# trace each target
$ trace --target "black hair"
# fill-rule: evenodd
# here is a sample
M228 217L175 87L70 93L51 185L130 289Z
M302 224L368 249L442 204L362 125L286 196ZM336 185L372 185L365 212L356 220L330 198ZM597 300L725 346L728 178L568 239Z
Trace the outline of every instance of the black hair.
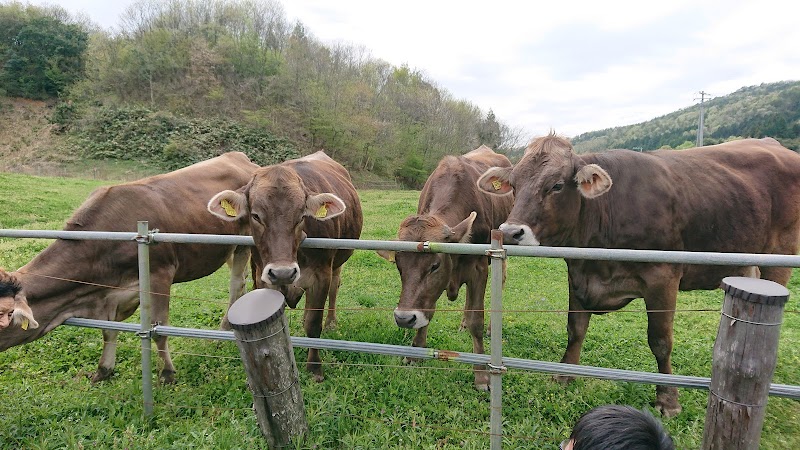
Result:
M7 276L0 277L0 298L10 297L13 298L23 289L20 283L17 278L9 275L5 275Z
M672 439L663 427L660 421L647 411L634 408L630 406L610 405L604 405L592 409L587 412L578 420L573 429L570 438L574 440L573 450L674 450L674 444Z

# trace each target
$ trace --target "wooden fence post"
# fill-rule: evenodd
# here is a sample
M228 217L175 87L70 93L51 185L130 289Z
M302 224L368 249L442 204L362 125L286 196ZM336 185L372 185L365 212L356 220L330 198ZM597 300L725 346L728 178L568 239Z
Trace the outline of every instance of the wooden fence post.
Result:
M725 292L721 318L713 353L712 372L702 449L758 449L764 418L769 389L776 365L778 341L785 303L788 299L789 291L783 286L768 280L740 277L726 277L721 286Z
M240 297L229 309L228 316L247 375L248 384L253 396L254 408L260 428L271 449L292 445L292 440L308 434L308 427L301 390L299 384L299 375L291 343L287 319L284 313L285 303L283 295L277 291L266 289L256 289Z

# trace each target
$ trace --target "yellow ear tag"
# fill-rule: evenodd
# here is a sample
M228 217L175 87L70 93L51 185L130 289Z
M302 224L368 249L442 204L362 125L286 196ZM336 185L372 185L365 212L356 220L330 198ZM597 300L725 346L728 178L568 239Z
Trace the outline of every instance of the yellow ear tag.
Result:
M327 208L327 204L323 203L317 211L316 210L315 217L318 218L324 218L327 216L328 212Z
M21 327L23 330L27 330L29 325L29 322L27 318L23 318L21 323Z
M231 217L235 217L237 215L235 210L228 200L224 199L223 198L220 202L220 206L223 208L227 215Z
M502 183L497 179L496 179L491 182L493 187L497 191L501 190L502 186Z

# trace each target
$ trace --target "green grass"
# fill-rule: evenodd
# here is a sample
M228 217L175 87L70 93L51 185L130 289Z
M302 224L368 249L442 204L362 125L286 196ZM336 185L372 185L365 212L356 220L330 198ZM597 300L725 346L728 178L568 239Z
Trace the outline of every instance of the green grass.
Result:
M64 326L34 342L0 353L0 448L161 448L266 448L251 408L252 401L235 344L173 337L169 342L178 372L176 385L155 388L155 416L151 422L143 418L138 338L121 333L115 377L93 386L88 378L96 368L102 346L100 331ZM327 381L317 384L304 369L305 349L295 349L311 435L302 448L372 449L377 448L481 449L489 447L489 396L473 390L470 366L432 360L405 367L398 358L337 351L321 351ZM548 375L512 370L503 379L504 447L528 449L556 449L580 414L597 404L616 403L648 408L655 398L654 386L583 378L565 387L552 381ZM503 355L558 362L566 345L566 314L561 312L539 312L567 309L566 265L562 260L510 258L504 300ZM323 332L323 338L409 345L413 333L394 326L391 315L399 294L399 278L394 267L371 251L357 251L344 267L337 328ZM99 182L1 174L0 181L5 206L0 209L0 228L57 229ZM582 355L583 364L653 372L657 370L646 341L646 321L641 300L634 302L622 311L593 318ZM171 313L171 325L215 329L223 312L227 296L226 268L207 278L174 286ZM675 323L674 372L681 375L710 376L711 356L719 319L719 312L678 312ZM364 239L393 239L401 219L415 211L418 192L368 190L360 192L365 214ZM800 402L770 397L762 438L762 448L800 448ZM683 413L664 422L679 448L700 448L707 400L707 391L680 389ZM471 352L471 338L458 330L464 298L463 289L457 302L441 299L429 331L430 347ZM775 383L800 384L800 322L794 300L790 300L782 329ZM48 244L48 240L0 239L0 265L15 270ZM679 309L719 309L723 296L720 291L680 293ZM292 335L303 336L300 310L288 311ZM795 298L800 290L800 278L794 276L789 287Z

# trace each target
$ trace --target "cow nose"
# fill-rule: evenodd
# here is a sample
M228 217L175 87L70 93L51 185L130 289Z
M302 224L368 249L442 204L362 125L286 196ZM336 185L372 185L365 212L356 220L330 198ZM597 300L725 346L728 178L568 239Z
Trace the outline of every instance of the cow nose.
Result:
M504 244L517 244L524 239L525 231L524 227L520 225L503 223L500 227L500 229L503 233L504 237Z
M395 310L394 315L397 326L404 328L413 328L416 323L417 319L416 314L410 311L403 311Z
M267 275L271 284L277 285L281 285L290 284L294 282L298 272L296 267L272 267L267 270Z

